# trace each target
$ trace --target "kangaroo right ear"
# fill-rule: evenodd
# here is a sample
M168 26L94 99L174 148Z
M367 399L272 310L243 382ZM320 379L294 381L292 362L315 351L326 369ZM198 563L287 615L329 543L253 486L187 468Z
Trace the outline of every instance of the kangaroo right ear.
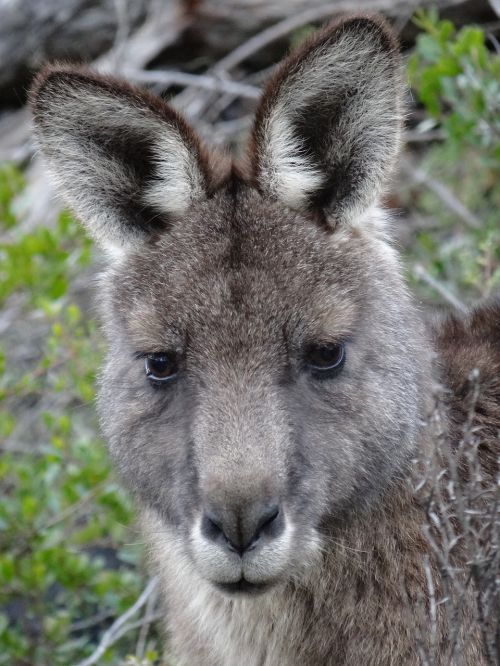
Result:
M86 71L49 67L38 75L31 92L31 103L38 142L53 177L66 201L98 241L107 247L119 248L146 238L167 227L172 218L183 214L193 202L204 197L207 190L209 174L208 159L194 133L180 116L162 100L124 83Z
M400 132L402 87L398 47L388 28L378 19L354 17L332 24L321 31L285 60L268 85L257 113L252 140L252 158L255 185L265 194L292 208L321 210L327 223L334 227L338 222L354 222L376 199L397 153Z

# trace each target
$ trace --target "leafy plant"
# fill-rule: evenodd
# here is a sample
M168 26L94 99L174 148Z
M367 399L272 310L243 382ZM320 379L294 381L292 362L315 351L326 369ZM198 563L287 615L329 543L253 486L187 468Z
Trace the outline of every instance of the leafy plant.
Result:
M498 224L498 212L500 203L500 56L487 48L485 32L480 27L468 26L458 31L450 21L439 20L436 10L416 13L415 23L424 31L417 38L415 51L409 60L408 69L410 83L428 115L421 123L427 128L438 127L443 135L442 141L432 145L423 159L422 166L431 178L443 182L458 201L472 212L474 223L467 226L432 193L422 188L414 193L416 200L411 203L424 216L435 220L435 224L418 233L415 256L429 265L435 276L472 298L487 296L500 285L500 228Z
M418 36L415 52L408 63L410 81L430 115L438 121L446 133L447 139L454 147L458 154L463 151L464 143L477 149L485 166L498 168L500 164L500 58L488 50L484 31L480 27L468 26L458 31L450 21L439 20L435 10L428 13L419 12L414 22L425 32Z
M42 228L23 234L11 224L12 199L24 179L11 165L0 170L0 195L9 194L2 199L3 242L0 246L0 297L7 312L22 295L22 343L31 346L28 362L18 352L18 335L7 334L0 353L0 494L0 666L69 666L92 652L103 630L135 601L145 583L136 566L141 550L125 543L136 540L129 527L132 515L131 502L111 473L93 409L95 374L102 356L102 342L94 322L83 316L68 286L90 261L91 243L70 215L63 212L53 230ZM137 630L106 651L99 663L118 663L136 648ZM30 340L30 323L42 328ZM153 648L146 662L152 664L157 656ZM40 336L44 340L43 349L38 349Z
M16 217L12 207L12 203L14 196L20 192L24 185L24 178L21 172L8 162L0 166L0 219L5 227L12 227L16 221Z
M0 244L0 303L16 290L24 290L33 305L43 306L57 300L65 295L68 289L67 271L71 264L83 267L89 263L91 243L89 239L82 236L79 226L68 213L61 213L54 231L40 226L31 233L14 235L14 239Z

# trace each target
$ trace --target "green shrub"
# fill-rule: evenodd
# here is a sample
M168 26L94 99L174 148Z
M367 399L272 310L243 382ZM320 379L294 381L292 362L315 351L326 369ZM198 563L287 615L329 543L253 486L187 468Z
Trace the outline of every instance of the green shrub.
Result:
M500 57L488 50L484 31L479 27L468 26L457 32L451 21L439 21L436 12L420 12L414 22L425 32L418 36L416 49L409 61L409 71L410 81L429 114L439 122L446 133L448 142L455 149L457 158L461 155L465 145L475 148L484 166L499 169L500 162Z
M54 229L39 228L30 233L20 233L13 227L10 214L2 216L4 242L0 245L0 299L7 310L13 297L24 295L24 304L18 316L27 320L22 339L37 348L41 340L36 337L30 341L30 321L36 320L45 332L43 346L26 365L16 356L17 337L7 337L0 355L0 439L3 443L0 469L0 666L69 666L91 653L103 629L136 600L145 582L135 565L141 550L125 543L138 540L128 527L132 517L131 502L110 472L105 448L97 433L98 427L93 407L95 375L102 356L102 341L93 321L83 317L67 287L89 262L91 245L79 226L66 212L61 215ZM12 166L1 170L0 193L10 193L0 201L4 211L11 211L11 200L23 178ZM99 663L116 663L135 650L136 631L108 651Z
M457 292L474 299L487 296L500 286L500 228L498 217L500 206L500 56L487 48L485 34L482 28L470 26L457 31L451 22L439 20L436 11L418 13L415 22L424 31L418 36L415 50L409 61L408 69L410 84L428 114L422 125L441 129L444 136L442 141L432 145L423 158L422 167L431 177L447 185L455 197L471 211L478 222L468 226L432 193L424 188L416 189L412 203L416 212L431 220L429 228L418 233L412 256L429 266L435 277L451 285Z

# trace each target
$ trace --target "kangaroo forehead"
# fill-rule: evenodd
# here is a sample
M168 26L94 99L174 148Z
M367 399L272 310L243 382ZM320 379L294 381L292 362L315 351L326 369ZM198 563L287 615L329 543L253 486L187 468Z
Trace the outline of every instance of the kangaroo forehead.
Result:
M252 188L241 185L236 193L228 186L213 197L194 206L185 218L175 221L170 229L153 245L149 245L135 254L127 265L130 275L127 282L137 287L160 283L167 286L170 293L196 286L198 291L211 282L224 282L236 291L241 283L246 283L249 289L256 280L263 289L268 282L275 289L298 291L300 285L316 286L327 281L334 286L349 282L351 289L357 285L359 272L365 265L362 243L359 238L353 238L352 230L342 230L332 234L310 218L310 214L294 211L278 203L265 200Z
M334 335L351 327L360 301L360 292L355 287L360 280L362 271L356 254L349 249L349 244L306 222L300 215L268 204L262 211L258 195L251 195L254 201L249 206L249 197L233 200L229 198L204 204L193 211L193 215L155 244L138 252L126 261L113 281L113 303L124 317L126 326L133 327L137 335L142 328L160 337L166 329L205 331L213 326L229 335L247 328L254 339L282 330L285 324L297 327L308 323L319 329L323 326Z

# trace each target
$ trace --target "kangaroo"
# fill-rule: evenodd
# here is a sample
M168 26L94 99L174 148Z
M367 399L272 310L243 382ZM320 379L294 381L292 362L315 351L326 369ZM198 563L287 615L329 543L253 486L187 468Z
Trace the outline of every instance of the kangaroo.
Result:
M493 484L498 470L498 434L500 427L500 301L484 305L461 318L451 314L429 328L408 290L379 197L396 161L401 135L404 85L397 43L384 21L357 15L326 26L283 61L268 83L257 110L245 164L207 149L179 113L159 98L113 78L64 66L49 66L39 74L30 96L38 141L49 171L68 204L110 256L100 283L99 299L109 350L99 383L98 409L112 459L138 503L139 519L163 593L167 650L175 666L368 666L420 664L422 657L415 631L417 603L431 604L430 577L438 600L445 590L439 562L422 531L427 512L413 480L420 458L433 449L430 416L435 406L435 386L444 387L444 437L450 450L458 447L461 428L468 418L472 370L479 372L479 390L472 426L483 430L484 484ZM473 590L465 593L459 612L460 655L451 655L450 626L441 603L435 610L433 639L435 663L489 664L475 619ZM468 557L460 543L454 560L458 568Z

